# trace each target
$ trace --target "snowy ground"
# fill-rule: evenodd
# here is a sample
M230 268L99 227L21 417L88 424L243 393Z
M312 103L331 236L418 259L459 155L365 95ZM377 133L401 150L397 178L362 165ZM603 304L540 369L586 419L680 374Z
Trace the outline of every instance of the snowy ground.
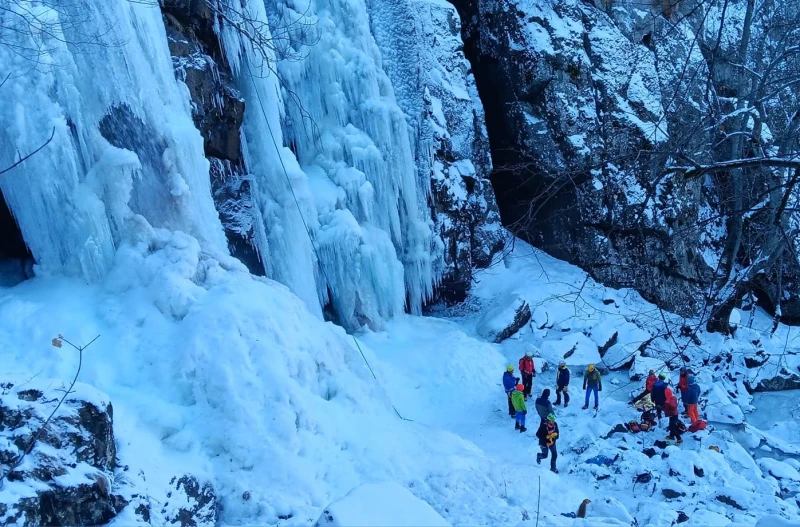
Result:
M108 394L113 403L120 462L130 468L118 481L163 502L169 478L187 472L214 483L222 499L221 519L227 524L309 525L329 506L362 483L393 482L409 490L453 525L516 525L539 514L539 525L581 525L568 516L587 498L592 524L670 525L683 510L692 525L754 524L762 515L773 514L800 521L795 495L800 488L797 431L791 393L751 397L719 380L704 411L718 427L650 459L641 451L666 434L662 429L649 434L608 434L615 426L636 416L625 401L642 383L629 381L628 369L606 375L599 414L581 410L580 375L587 361L600 363L598 349L616 332L618 341L607 350L605 360L625 363L663 322L659 311L633 293L608 289L587 280L581 271L519 244L515 253L485 272L468 303L440 317L397 316L383 331L358 335L376 382L348 335L332 324L319 322L286 287L248 276L234 261L210 257L184 236L158 231L146 244L121 249L115 271L102 287L54 277L40 277L0 291L0 339L4 344L2 377L23 382L30 377L69 379L76 365L75 353L49 345L58 332L78 343L102 336L86 353L81 380ZM526 434L514 432L500 383L502 370L534 345L551 364L570 350L573 403L557 410L561 432L558 476L535 463L534 417ZM532 307L533 323L499 346L476 336L481 316L511 294L521 294ZM702 334L702 344L685 350L692 359L745 346L751 334L733 340ZM668 359L681 340L653 340L647 352ZM534 391L553 386L554 370L539 372ZM585 463L598 454L619 458L610 468ZM796 331L781 327L774 338L781 344L795 341ZM713 362L697 376L710 388ZM633 485L635 475L651 472L650 483ZM780 452L754 461L749 450ZM137 519L127 510L116 524L129 524ZM755 408L747 426L736 421ZM772 342L763 336L761 346L773 353ZM647 362L638 357L634 369Z

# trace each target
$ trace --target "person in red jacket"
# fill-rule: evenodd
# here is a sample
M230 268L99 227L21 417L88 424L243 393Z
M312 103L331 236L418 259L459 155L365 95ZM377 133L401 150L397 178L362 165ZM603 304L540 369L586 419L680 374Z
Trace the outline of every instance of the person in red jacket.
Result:
M646 379L645 387L644 391L632 400L630 404L634 405L651 393L654 384L658 379L656 375L655 376L655 371L651 369L648 374L648 376Z
M533 378L536 374L534 362L532 356L532 352L528 351L519 361L519 369L522 375L522 383L524 387L524 393L526 397L531 397Z
M677 445L681 445L682 441L681 437L682 433L679 423L680 421L678 415L678 404L677 397L673 394L672 390L668 388L666 391L666 401L664 405L664 413L669 419L669 435L665 438L668 440L675 440Z

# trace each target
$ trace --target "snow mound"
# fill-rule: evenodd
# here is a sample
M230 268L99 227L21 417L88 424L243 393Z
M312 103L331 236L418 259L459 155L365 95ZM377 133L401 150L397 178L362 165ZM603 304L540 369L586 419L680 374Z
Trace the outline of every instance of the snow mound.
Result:
M446 521L426 502L416 497L403 487L394 483L380 483L376 484L365 484L355 488L344 497L328 506L317 521L315 527L413 527L425 526L436 527L448 527L452 525Z

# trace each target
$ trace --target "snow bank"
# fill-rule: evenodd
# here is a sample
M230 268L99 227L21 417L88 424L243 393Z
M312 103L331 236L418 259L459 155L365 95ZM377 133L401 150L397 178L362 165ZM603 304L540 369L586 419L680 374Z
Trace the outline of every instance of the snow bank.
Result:
M315 524L316 527L419 527L423 526L438 527L448 527L452 525L446 521L427 503L417 498L406 489L394 483L364 484L354 489L343 498L333 503L326 508Z

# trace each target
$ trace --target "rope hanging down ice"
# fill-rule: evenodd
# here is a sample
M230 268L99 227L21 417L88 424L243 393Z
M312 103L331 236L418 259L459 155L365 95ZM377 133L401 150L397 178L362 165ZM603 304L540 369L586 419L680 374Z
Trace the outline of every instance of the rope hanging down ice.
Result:
M331 283L323 266L317 246L312 236L293 188L278 145L273 132L259 91L255 83L253 75L250 66L249 61L245 59L245 62L250 80L257 99L278 158L294 201L313 250L316 256L321 271L327 283ZM381 385L378 379L365 356L355 336L351 334L356 347L374 379ZM402 416L392 402L389 402L397 415L401 420L412 422L413 421Z

